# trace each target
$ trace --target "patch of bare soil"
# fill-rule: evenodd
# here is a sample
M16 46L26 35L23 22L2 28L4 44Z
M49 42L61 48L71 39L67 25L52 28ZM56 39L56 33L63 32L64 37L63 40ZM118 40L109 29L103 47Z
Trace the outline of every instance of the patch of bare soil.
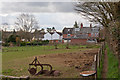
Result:
M40 63L45 64L43 63L50 64L53 66L53 69L58 70L62 73L61 74L59 77L80 77L79 73L82 71L89 70L91 67L93 62L94 56L96 53L97 55L97 51L95 48L94 50L92 49L90 50L86 50L75 53L69 53L53 54L41 55L38 57L38 61L39 59Z

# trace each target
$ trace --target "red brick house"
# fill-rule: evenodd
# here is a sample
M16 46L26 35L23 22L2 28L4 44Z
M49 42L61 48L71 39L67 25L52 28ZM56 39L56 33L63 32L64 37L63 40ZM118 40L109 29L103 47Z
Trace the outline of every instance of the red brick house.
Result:
M74 34L76 35L71 38L71 43L74 44L86 44L86 43L88 39L88 35L86 34L76 34L78 35Z
M74 36L73 31L74 28L64 28L62 34L63 32L63 39L64 43L69 42L71 42L71 37L73 37Z
M83 25L82 23L80 28L64 28L63 31L63 38L64 42L67 42L68 41L72 43L73 44L77 44L82 43L80 44L90 43L94 43L92 42L96 43L97 39L99 36L99 28L97 27L92 27L91 23L90 26L91 27L83 27Z
M73 30L74 36L71 40L71 43L92 43L90 42L94 43L92 42L96 43L97 39L99 36L99 28L97 27L92 27L91 23L90 26L91 27L83 27L83 25L81 25L81 28L77 29L75 29Z

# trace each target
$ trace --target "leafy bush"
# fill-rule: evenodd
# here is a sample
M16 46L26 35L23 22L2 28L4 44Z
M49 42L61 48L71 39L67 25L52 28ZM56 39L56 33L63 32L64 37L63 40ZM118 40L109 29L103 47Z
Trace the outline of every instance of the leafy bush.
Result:
M26 42L21 42L21 46L26 46Z
M44 40L43 42L42 40L42 45L44 45L49 44L49 40Z
M38 45L42 45L42 42L38 42Z
M6 46L6 47L11 45L8 43L2 43L2 46Z
M96 40L99 42L104 42L106 40L104 39L100 38Z
M8 42L11 42L16 43L16 35L12 35L8 38Z
M40 45L38 46L43 45L49 44L49 41L48 40L40 41L35 40L35 41L30 42L26 42L26 45L31 46L33 46Z
M21 42L21 46L27 46L25 45L32 46L41 45L45 45L49 44L49 41L47 40L43 40L45 41L38 41L26 42Z

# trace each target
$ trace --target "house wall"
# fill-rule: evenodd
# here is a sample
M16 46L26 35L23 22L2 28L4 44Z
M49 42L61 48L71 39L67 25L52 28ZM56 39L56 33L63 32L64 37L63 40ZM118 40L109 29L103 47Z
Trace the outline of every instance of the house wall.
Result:
M86 44L87 43L87 39L71 39L71 43L74 44Z
M63 40L49 40L49 43L53 44L54 43L63 43Z
M59 34L55 32L52 36L52 40L60 40L60 35Z
M68 34L63 34L63 38L68 38ZM75 36L72 34L70 34L70 37Z
M50 33L46 33L44 36L43 40L51 40L52 38L51 34Z
M88 33L88 36L91 37L91 33Z
M62 40L63 36L59 36L59 40Z
M64 44L65 43L69 42L70 44L71 40L64 40Z
M99 37L99 33L91 33L91 37L97 37L95 38Z

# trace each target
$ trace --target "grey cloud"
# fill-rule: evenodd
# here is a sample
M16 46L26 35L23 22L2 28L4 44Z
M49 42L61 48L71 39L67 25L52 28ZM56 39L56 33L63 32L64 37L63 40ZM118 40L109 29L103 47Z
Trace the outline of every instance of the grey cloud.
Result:
M24 2L23 1L23 5L24 3L28 6L32 6L35 7L33 6L38 7L44 7L49 5L49 3L47 2L25 2L27 3Z
M74 8L74 4L76 3L73 2L5 2L1 3L3 4L2 8L2 12L4 13L8 13L21 12L31 12L29 13L33 12L37 13L46 12L75 12L73 8Z

